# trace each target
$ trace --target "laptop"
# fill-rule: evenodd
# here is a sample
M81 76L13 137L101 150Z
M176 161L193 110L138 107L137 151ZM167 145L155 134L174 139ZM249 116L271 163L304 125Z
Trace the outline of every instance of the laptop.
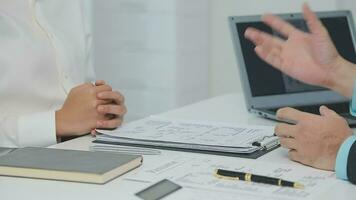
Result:
M279 108L286 107L292 107L305 112L319 114L319 106L325 105L334 110L348 121L350 126L356 126L356 119L349 114L349 100L337 93L325 88L305 84L286 75L275 69L257 56L254 50L255 45L244 37L245 30L249 27L254 27L278 37L281 37L279 33L273 30L261 21L261 16L234 16L229 18L233 41L239 68L241 82L248 111L263 117L276 120L276 112ZM317 14L329 32L332 39L337 49L342 56L351 62L356 63L355 38L354 22L350 11L333 11L329 12L317 12ZM292 14L283 14L279 16L303 31L309 31L301 13L294 13Z

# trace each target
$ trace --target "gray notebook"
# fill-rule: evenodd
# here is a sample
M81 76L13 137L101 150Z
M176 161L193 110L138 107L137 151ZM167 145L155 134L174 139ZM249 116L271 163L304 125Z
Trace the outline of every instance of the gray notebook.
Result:
M27 147L28 148L10 149L0 148L0 175L11 176L35 178L61 180L81 182L97 183L102 184L137 167L141 165L143 156L119 154L104 152L94 152L70 150L66 150L45 148Z

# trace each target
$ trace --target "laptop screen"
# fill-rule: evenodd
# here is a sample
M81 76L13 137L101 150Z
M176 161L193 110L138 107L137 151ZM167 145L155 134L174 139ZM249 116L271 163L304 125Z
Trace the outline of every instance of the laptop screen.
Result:
M254 44L245 38L244 35L245 30L249 27L253 27L276 36L280 37L280 35L267 26L262 22L240 22L236 24L237 31L239 36L242 53L246 67L246 70L251 90L251 95L254 97L270 95L280 95L294 93L318 91L326 90L324 88L308 85L300 82L282 73L260 59L256 54L254 50ZM352 62L356 63L356 54L347 17L325 17L320 19L326 27L339 53L346 59ZM308 29L305 21L301 19L293 19L288 21L298 28L304 31L308 31Z

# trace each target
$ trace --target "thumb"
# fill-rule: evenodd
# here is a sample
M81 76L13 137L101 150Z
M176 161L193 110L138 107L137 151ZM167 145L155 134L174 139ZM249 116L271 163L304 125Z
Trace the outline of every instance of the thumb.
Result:
M322 105L319 109L321 117L322 116L339 116L336 112L323 105L323 107Z
M95 82L95 86L105 85L106 84L104 80L96 80Z

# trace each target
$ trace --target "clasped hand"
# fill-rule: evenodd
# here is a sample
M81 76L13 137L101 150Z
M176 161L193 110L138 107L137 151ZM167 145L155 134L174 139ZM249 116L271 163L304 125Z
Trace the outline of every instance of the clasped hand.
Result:
M60 110L56 111L56 128L57 136L61 137L66 136L77 136L89 133L98 128L115 128L121 125L123 118L127 111L124 101L124 96L117 91L113 91L112 88L103 81L97 81L94 85L90 83L85 83L74 88L69 92L68 96Z

